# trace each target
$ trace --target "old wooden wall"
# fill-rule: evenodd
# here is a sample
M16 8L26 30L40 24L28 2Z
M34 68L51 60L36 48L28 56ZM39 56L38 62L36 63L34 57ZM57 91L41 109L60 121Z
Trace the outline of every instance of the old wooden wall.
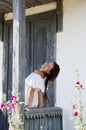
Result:
M2 23L3 19L1 13L0 16L0 103L2 99L2 63L3 51L3 45L2 38L3 34L2 36L3 32L2 30L3 26Z
M4 90L3 88L4 93L7 93L7 98L9 99L11 95L12 87L12 56L13 50L12 46L13 46L12 42L13 38L11 37L13 37L12 26L12 22L8 21L10 22L5 23L7 22L4 23L4 41L3 39L4 43L3 52L4 50L3 57L3 84Z
M0 22L0 42L2 39L2 24Z
M2 71L3 73L2 69L3 65L3 58L2 60L3 56L3 53L2 55L3 49L3 32L4 26L3 19L4 21L3 16L4 15L0 14L0 104L2 100L1 100L3 96L1 91L3 91L2 80L2 75L3 77ZM9 124L7 118L7 114L1 110L0 111L0 130L4 129L2 130L8 130L9 128Z
M41 65L42 64L47 61L53 61L55 60L56 48L56 40L55 42L56 34L56 11L51 11L46 13L35 15L30 17L26 17L26 40L25 47L26 69L25 75L27 76L30 73L36 69L39 69ZM4 90L8 95L8 99L10 96L10 92L11 94L12 87L11 82L12 84L12 61L13 43L13 28L12 21L6 21L4 25L4 78L3 82L5 87ZM54 106L55 98L55 87L52 88L52 86L56 86L52 83L49 88L48 95L50 98L50 102L49 106Z
M51 108L44 108L40 109L36 108L38 109L25 110L25 130L63 130L62 119L63 121L62 117L63 113L61 108L57 107L59 108L53 107L49 107Z

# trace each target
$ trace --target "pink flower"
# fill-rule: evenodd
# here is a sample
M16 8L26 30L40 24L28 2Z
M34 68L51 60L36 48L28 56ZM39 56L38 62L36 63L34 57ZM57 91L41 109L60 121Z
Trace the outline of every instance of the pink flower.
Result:
M79 81L77 83L76 81L76 86L75 87L80 90L81 88L82 90L83 86Z
M74 109L77 109L77 105L72 105L73 110Z
M75 83L78 85L81 83L79 81Z
M11 106L7 106L7 110L10 111L12 110Z
M11 98L11 100L16 100L16 96L14 94Z
M3 103L1 103L0 108L1 109L3 110L4 109L6 105Z
M81 83L80 88L83 88L83 85Z
M16 103L13 103L11 106L12 110L13 109L16 107Z
M73 117L74 115L75 117L78 116L78 112L77 111L73 113Z

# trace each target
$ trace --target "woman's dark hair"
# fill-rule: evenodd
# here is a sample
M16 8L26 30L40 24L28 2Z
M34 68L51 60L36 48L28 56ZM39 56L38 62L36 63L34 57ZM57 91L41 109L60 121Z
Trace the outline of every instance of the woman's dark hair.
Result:
M60 69L59 65L55 62L53 60L54 66L53 68L50 72L50 74L46 74L45 87L44 99L46 103L47 98L46 100L47 96L46 92L48 81L54 81L58 75L58 74L60 70Z

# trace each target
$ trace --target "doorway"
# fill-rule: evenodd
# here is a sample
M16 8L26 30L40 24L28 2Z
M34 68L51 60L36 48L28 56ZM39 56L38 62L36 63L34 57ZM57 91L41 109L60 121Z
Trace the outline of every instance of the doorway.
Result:
M55 56L56 52L55 47L56 49L56 43L55 39L56 33L56 15L55 11L50 11L52 12L49 12L41 14L36 15L31 17L27 17L26 20L26 48L25 46L26 50L26 76L30 73L34 71L35 69L39 69L41 65L42 64L47 61L54 61L56 57ZM54 106L55 103L55 83L53 83L49 85L49 91L47 91L50 101L48 105L49 106ZM53 85L54 87L52 87Z

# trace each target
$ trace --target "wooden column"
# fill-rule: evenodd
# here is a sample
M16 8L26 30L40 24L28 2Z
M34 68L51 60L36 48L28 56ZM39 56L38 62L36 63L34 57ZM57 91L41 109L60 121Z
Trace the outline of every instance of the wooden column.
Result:
M63 28L63 0L57 0L57 27L56 31L58 32L62 32Z
M20 100L20 101L24 101L24 88L25 72L25 0L13 0L13 83L15 84L17 92L20 92L21 93Z
M2 96L2 89L3 91L2 87L3 89L2 84L2 67L3 57L2 59L3 55L3 44L2 40L3 34L2 27L3 29L3 23L2 25L3 17L1 13L0 16L0 87L1 85L0 90L0 102L1 104Z

